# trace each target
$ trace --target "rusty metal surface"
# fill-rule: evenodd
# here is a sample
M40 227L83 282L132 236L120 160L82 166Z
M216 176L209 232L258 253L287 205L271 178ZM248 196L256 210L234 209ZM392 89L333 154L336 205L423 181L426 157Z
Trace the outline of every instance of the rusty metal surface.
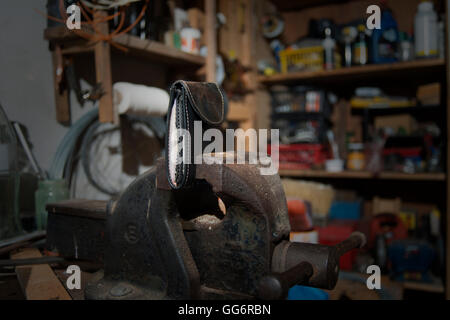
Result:
M314 272L311 264L307 262L301 262L301 263L286 271L282 273L272 274L268 276L263 277L260 282L258 286L258 298L265 300L274 300L285 299L288 294L290 288L295 285L302 285L306 284Z
M211 185L214 192L225 201L239 202L257 215L262 215L267 217L270 231L271 231L271 241L276 242L288 236L290 231L290 226L287 211L287 205L285 195L278 175L261 175L257 165L243 164L226 164L222 165L216 164L211 165L203 164L197 166L197 179L204 179Z
M251 295L255 295L257 286L261 276L270 272L270 265L271 253L269 244L270 238L267 222L264 216L255 215L245 207L233 206L228 208L227 213L222 221L215 217L209 219L202 217L204 221L194 221L196 231L185 231L185 235L198 268L202 284L209 287L235 293Z
M108 243L105 253L105 275L103 279L95 283L89 284L86 289L86 297L90 299L192 299L200 296L200 284L197 270L184 236L173 194L167 190L162 190L155 187L156 176L154 168L137 178L121 195L119 199L109 206L106 235Z
M87 286L86 298L93 299L250 299L258 296L282 298L293 284L300 282L305 285L330 289L335 286L339 271L339 257L343 252L362 244L363 238L357 235L335 247L291 242L287 241L290 229L285 196L278 176L261 176L258 166L246 164L197 165L196 179L190 187L173 191L168 184L163 160L154 169L137 178L115 201L110 202L107 207L105 266L104 278ZM264 290L264 279L268 280Z
M106 244L105 240L106 222L106 201L95 201L77 200L75 201L66 201L47 205L48 214L47 231L46 248L50 251L59 253L63 257L67 258L92 261L102 263Z
M272 261L272 272L280 274L285 273L299 265L306 262L311 265L313 271L311 276L302 284L314 287L326 289L333 289L337 283L339 272L339 261L341 256L352 249L364 247L366 240L365 235L359 232L355 232L347 239L335 246L331 246L303 243L295 243L284 241L275 248Z
M256 295L259 279L271 271L272 247L281 239L287 237L290 230L284 193L278 176L262 176L259 171L259 167L255 165L243 164L208 165L201 164L196 167L196 179L210 186L210 190L200 190L199 184L191 190L190 200L194 203L201 203L203 199L209 199L212 205L206 206L202 203L203 208L208 208L210 212L206 210L198 210L189 216L195 226L184 233L198 267L202 284L213 288L241 294ZM221 219L217 218L217 200L218 196L226 206L226 215ZM186 204L186 201L180 201L179 204Z

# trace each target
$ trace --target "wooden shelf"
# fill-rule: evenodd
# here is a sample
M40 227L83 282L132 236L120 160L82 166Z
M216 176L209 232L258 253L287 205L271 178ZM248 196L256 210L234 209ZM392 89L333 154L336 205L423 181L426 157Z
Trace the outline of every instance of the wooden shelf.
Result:
M437 293L444 293L445 289L443 285L442 280L438 279L433 279L433 282L430 283L422 282L409 281L401 282L400 283L406 291L407 290L411 290L428 292Z
M290 0L272 0L271 2L276 6L278 10L283 11L296 11L305 9L324 5L335 4L339 4L352 1L356 1L354 0L304 0L300 1Z
M377 175L370 172L364 171L346 171L334 173L321 170L280 170L279 172L280 176L285 177L308 178L340 179L370 179L393 180L422 181L445 181L446 177L445 173L422 173L410 174L394 172L383 172Z
M175 48L170 47L156 41L143 39L127 34L123 34L113 39L114 42L126 48L128 51L122 53L143 57L155 62L165 63L171 65L179 65L195 67L201 67L205 65L206 59L201 56L184 52ZM44 33L44 39L70 47L63 52L69 53L79 53L91 51L93 48L88 46L87 42L71 31L64 26L59 26L57 27L47 28ZM72 41L78 41L75 43Z
M445 59L426 59L414 61L375 65L359 66L337 69L328 71L324 70L320 71L304 71L281 74L277 74L270 76L259 76L257 80L266 85L306 83L316 84L337 83L347 83L353 81L369 80L386 78L386 77L402 78L415 77L419 74L421 79L433 76L436 80L439 74L445 75Z

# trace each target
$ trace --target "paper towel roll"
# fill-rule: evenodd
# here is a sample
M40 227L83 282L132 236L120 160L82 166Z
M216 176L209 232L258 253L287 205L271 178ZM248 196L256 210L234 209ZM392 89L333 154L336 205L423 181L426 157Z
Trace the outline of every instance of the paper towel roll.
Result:
M118 82L113 85L114 97L114 104L116 107L119 114L129 113L140 114L145 114L155 116L163 116L168 112L169 97L168 93L164 90L154 87L123 82Z

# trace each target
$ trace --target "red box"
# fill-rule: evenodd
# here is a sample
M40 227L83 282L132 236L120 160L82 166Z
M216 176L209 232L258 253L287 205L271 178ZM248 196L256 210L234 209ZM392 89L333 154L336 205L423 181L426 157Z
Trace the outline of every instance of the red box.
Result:
M317 144L293 144L289 145L279 145L279 155L280 169L294 169L305 170L310 169L314 165L319 165L323 164L328 157L328 153L323 145ZM268 149L268 154L271 155L271 147L269 144Z
M317 229L319 233L319 243L325 245L335 245L345 240L355 231L357 226L357 222L353 221L340 220L340 221L331 222L328 226L324 227L318 227ZM356 257L357 249L355 249L343 255L340 259L340 270L352 270L353 263Z

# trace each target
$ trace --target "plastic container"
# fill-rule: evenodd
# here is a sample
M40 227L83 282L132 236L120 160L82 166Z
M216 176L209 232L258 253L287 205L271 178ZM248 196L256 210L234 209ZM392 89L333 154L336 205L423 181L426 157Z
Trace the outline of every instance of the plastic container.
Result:
M423 58L434 57L438 56L438 18L436 13L434 9L433 3L429 1L425 1L420 3L415 18L414 31L415 29L415 54L417 58Z
M324 69L327 70L331 70L335 68L334 53L336 45L336 41L331 37L331 28L326 28L325 31L325 38L323 41L322 45L324 49Z
M368 62L368 51L365 32L365 26L361 24L362 25L358 25L358 37L356 42L355 42L353 50L354 50L353 55L353 63L356 65L366 65Z
M344 170L344 161L340 159L330 159L332 160L327 160L325 163L326 171L334 173L341 172Z
M36 221L37 229L42 230L46 229L47 225L47 215L46 206L47 204L69 199L70 196L68 187L65 180L61 179L59 180L47 180L39 181L38 188L35 194Z
M288 73L290 69L295 69L297 68L302 70L315 71L322 70L323 66L324 48L320 46L312 47L297 49L288 49L280 51L279 56L280 56L281 72L284 73Z
M198 29L190 28L183 28L180 33L181 39L181 50L188 53L199 54L201 33Z
M396 21L392 15L391 10L383 10L381 18L381 29L374 29L371 39L370 53L371 57L371 61L376 64L397 62L399 37L398 32L398 26Z
M400 42L399 55L400 61L409 61L413 60L414 53L412 41L410 39L409 35L406 33L402 32L401 34L400 32Z

